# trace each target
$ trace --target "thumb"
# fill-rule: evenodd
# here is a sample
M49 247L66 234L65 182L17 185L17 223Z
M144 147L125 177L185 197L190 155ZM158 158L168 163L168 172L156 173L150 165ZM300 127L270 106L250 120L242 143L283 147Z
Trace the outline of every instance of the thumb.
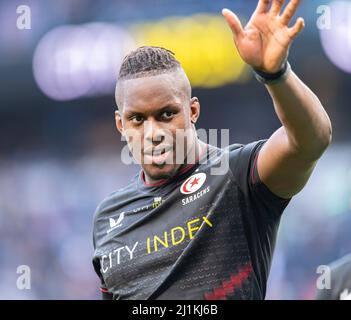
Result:
M243 29L240 21L236 15L230 10L226 8L225 7L222 11L222 14L226 20L233 33L235 38L238 39L241 35L243 31Z

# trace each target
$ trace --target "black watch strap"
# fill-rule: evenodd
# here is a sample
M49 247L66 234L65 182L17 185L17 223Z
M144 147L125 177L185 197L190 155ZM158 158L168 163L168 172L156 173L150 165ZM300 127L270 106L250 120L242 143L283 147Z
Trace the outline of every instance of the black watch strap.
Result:
M257 80L262 83L265 84L272 84L277 83L284 80L288 75L291 69L291 67L288 61L286 60L282 68L278 72L274 73L266 73L256 69L253 69L254 74Z

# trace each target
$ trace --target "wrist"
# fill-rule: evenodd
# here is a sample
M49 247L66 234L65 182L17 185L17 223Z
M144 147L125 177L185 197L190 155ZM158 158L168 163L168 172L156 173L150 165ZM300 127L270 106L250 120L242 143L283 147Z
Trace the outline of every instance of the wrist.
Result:
M256 79L260 82L264 84L273 84L278 83L285 80L290 72L291 71L291 67L288 61L286 59L285 61L282 66L282 67L279 71L272 73L263 72L263 71L253 68L253 71Z

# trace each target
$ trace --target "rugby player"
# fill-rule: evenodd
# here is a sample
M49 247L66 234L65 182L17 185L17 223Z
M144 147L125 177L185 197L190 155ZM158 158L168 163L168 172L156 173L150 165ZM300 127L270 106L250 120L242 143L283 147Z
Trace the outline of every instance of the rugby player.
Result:
M331 142L332 129L330 120L320 101L292 70L287 58L290 45L304 27L304 20L300 18L289 28L289 24L299 5L300 0L289 0L285 6L283 0L259 0L252 17L244 28L235 14L226 8L222 13L232 31L234 43L241 57L253 70L256 77L268 91L281 125L269 138L245 144L238 143L218 148L199 139L195 128L200 114L200 100L191 96L191 87L185 72L171 51L161 47L143 46L129 53L122 62L117 81L115 96L118 109L115 114L116 128L126 140L133 157L141 166L141 170L127 186L110 194L100 204L95 212L93 234L94 250L93 264L100 281L103 299L182 299L210 300L221 299L264 299L277 232L281 215L292 198L305 186L318 160ZM227 158L227 169L216 175L213 170L220 163L225 163Z

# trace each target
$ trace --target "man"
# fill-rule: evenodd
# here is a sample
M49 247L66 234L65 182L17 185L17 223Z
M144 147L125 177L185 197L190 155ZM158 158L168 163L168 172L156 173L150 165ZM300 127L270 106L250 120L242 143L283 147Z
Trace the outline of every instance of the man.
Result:
M291 0L283 11L283 1L261 0L244 30L236 15L226 8L222 12L233 33L234 42L243 60L255 70L256 77L265 85L272 98L274 107L282 125L268 140L255 141L246 145L235 144L225 148L217 148L203 142L197 137L195 126L200 114L199 98L191 97L191 87L183 69L170 51L159 47L141 47L127 55L122 64L116 87L116 99L118 110L115 115L117 128L126 139L131 152L142 168L140 172L128 186L111 194L97 208L94 220L94 267L101 280L101 290L105 299L264 299L266 287L280 216L292 197L304 187L319 158L331 142L331 123L319 100L291 70L287 60L288 50L294 38L303 29L304 21L300 17L292 28L287 26L300 2ZM221 174L213 174L213 169L225 161L228 157L228 168ZM178 131L183 132L180 139L176 140ZM181 154L185 150L180 162L177 154Z
M331 271L330 276L331 284L330 288L317 289L316 300L351 300L351 253L330 264Z

